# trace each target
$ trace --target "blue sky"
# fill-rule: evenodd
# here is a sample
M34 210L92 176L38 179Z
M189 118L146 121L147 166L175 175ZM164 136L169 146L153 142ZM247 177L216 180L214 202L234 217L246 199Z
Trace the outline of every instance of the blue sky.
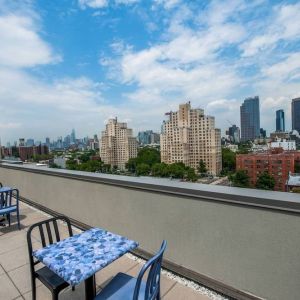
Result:
M116 116L123 121L127 121L136 133L140 130L151 129L159 131L165 112L176 109L179 103L191 100L192 106L204 108L206 113L215 116L217 126L224 132L231 122L239 125L239 107L245 97L259 95L261 102L261 126L269 131L275 128L275 111L282 108L286 111L286 126L290 130L290 103L292 98L300 95L300 1L237 0L217 1L149 0L38 0L8 1L0 0L0 107L1 111L0 126L0 136L3 143L16 140L21 137L43 140L46 135L52 138L69 133L73 127L82 136L101 132L107 119Z

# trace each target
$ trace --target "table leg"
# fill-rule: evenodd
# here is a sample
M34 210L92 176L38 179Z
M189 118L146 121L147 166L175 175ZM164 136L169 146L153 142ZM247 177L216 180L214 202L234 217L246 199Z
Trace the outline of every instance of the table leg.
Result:
M95 276L93 275L85 280L85 290L86 300L92 300L94 299L96 295L96 291Z

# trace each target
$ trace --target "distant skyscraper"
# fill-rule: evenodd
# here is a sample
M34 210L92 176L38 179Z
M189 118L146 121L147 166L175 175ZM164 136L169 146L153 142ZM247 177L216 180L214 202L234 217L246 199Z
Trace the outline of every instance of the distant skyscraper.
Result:
M27 146L29 147L34 146L34 139L27 139L26 143L26 147Z
M25 147L25 139L23 138L19 138L19 146L23 147L24 145Z
M246 98L240 108L241 130L241 140L244 141L253 140L260 137L260 119L259 100L259 96L254 96L256 97Z
M284 132L285 130L285 121L284 110L281 109L276 111L276 132Z
M139 143L143 145L154 144L159 144L160 139L160 135L157 133L155 133L151 130L146 130L148 131L143 131L138 133L138 139Z
M75 144L76 140L75 129L72 129L71 135L70 136L70 140L71 144Z
M266 134L267 136L266 131L264 128L260 128L260 138L266 138Z
M239 127L235 126L237 125L231 125L233 126L229 127L228 131L226 131L226 133L229 137L230 141L233 143L239 143L240 141L240 131Z
M297 130L300 134L300 97L292 100L292 130Z

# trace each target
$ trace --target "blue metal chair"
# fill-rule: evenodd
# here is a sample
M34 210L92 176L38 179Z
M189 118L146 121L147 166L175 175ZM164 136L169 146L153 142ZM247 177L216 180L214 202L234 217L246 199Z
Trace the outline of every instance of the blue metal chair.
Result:
M5 216L6 216L7 219L10 227L11 223L11 219L10 217L11 213L12 213L16 212L17 216L18 228L20 230L19 206L19 190L17 189L6 187L2 187L0 190L0 215Z
M58 221L64 221L67 226L69 237L73 236L73 233L70 220L65 216L60 216L51 218L34 224L29 227L27 234L27 241L29 257L31 277L32 295L32 299L36 300L36 279L38 279L51 291L53 300L59 300L59 293L64 289L70 285L59 276L49 269L48 267L44 266L38 269L37 270L35 266L42 263L34 258L33 253L33 242L34 240L32 234L33 230L38 230L41 240L43 247L52 244L61 240L59 227L58 226ZM73 286L71 290L74 290Z
M167 242L164 240L158 253L153 257L144 265L139 274L137 278L131 276L123 273L118 273L104 288L96 297L94 300L160 300L160 285L161 267L163 255L167 245ZM149 268L149 271L146 282L142 280L144 275Z

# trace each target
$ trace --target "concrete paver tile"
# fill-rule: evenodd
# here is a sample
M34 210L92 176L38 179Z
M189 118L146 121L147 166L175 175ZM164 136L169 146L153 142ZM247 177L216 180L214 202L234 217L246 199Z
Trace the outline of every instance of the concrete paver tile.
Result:
M11 270L15 269L29 263L29 260L27 251L26 247L20 247L22 248L17 248L17 249L0 255L0 262L5 270L8 272Z
M1 265L0 263L0 275L4 274L5 272L2 266Z
M161 296L165 295L176 283L176 282L167 277L163 275L161 277ZM138 264L132 269L128 272L126 273L132 276L137 277L143 265L142 264ZM145 274L144 278L147 278L148 272L148 270Z
M121 272L125 273L129 270L137 265L137 262L134 261L130 259L125 256L123 256L117 260L103 269L96 273L96 280L97 284L101 286L103 288L117 273Z
M31 276L29 263L25 265L12 271L8 272L8 274L11 279L17 287L22 295L30 291L31 289ZM39 286L42 284L39 280L36 280L36 285Z
M22 230L17 233L13 235L6 234L6 235L0 237L1 244L0 251L0 255L4 253L12 251L23 246L26 247L27 243L26 236L26 232L23 230Z
M69 287L60 292L59 296L59 300L81 300L85 298L85 296L84 283L79 284L81 285L76 286L74 291L72 291L71 287ZM52 300L51 292L48 288L43 285L40 285L37 289L37 300ZM32 295L31 290L30 292L23 294L24 299L27 300L32 300Z
M6 274L2 274L0 277L1 286L0 291L0 299L11 300L17 298L20 294L9 278Z

